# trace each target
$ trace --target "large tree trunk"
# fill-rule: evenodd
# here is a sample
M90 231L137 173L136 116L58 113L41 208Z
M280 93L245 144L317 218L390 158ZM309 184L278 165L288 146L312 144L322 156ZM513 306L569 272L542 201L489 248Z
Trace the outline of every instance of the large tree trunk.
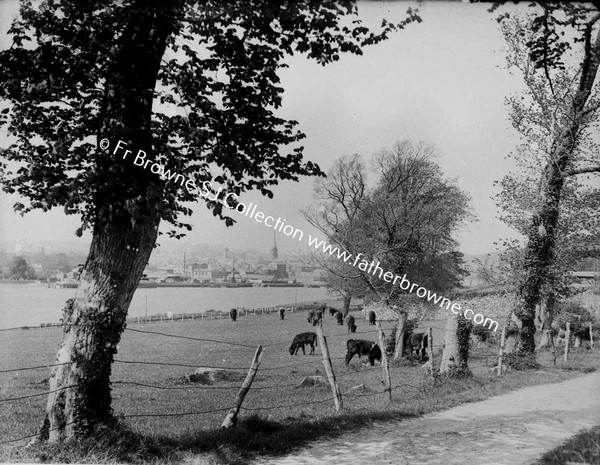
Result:
M105 233L94 235L89 256L81 274L79 287L75 298L69 301L63 313L63 325L65 333L57 355L57 363L61 365L55 367L50 382L50 392L40 439L47 439L51 442L59 442L74 436L89 434L97 424L110 422L112 415L110 385L111 365L126 321L127 311L141 276L153 249L157 235L157 225L139 231L128 225L122 228L110 227Z
M552 144L553 150L545 167L542 179L541 197L538 209L533 215L528 232L528 241L525 252L523 274L517 290L517 302L514 312L514 319L520 329L515 350L516 355L520 357L535 357L535 307L539 303L542 286L547 283L549 269L553 262L555 241L560 209L560 200L566 176L577 174L577 170L570 172L578 145L579 131L586 117L586 106L596 78L600 57L600 30L596 34L595 40L592 36L592 29L600 17L599 14L591 20L586 29L585 55L580 68L578 87L573 97L571 112Z
M473 326L472 322L461 315L456 315L448 318L445 330L444 343L440 373L447 373L451 375L464 375L469 373L468 362L471 330Z
M554 256L554 248L558 221L560 198L564 182L564 178L561 172L565 167L567 157L563 153L560 158L562 168L557 169L555 163L550 163L546 168L547 173L544 199L540 210L533 218L529 230L527 247L525 252L523 276L518 287L516 308L514 312L515 320L519 328L519 333L515 350L518 356L527 356L535 353L534 335L536 331L535 320L535 309L540 300L540 293L543 285L547 282L549 269L552 264Z
M97 174L116 183L125 183L132 188L130 198L116 198L108 183L100 187L93 201L96 211L92 242L87 260L82 270L76 296L67 303L63 318L64 335L57 356L57 364L50 380L50 391L43 423L37 439L58 442L91 434L97 425L110 423L112 419L110 381L111 365L126 322L127 311L157 239L159 220L158 207L161 201L162 184L157 176L112 153L98 149L95 159ZM175 31L175 18L182 5L181 1L168 2L139 0L132 5L129 21L120 37L106 80L98 139L107 138L112 147L121 139L133 150L144 150L152 159L151 124L153 93L160 64L169 35Z
M449 316L446 323L444 338L444 343L442 355L442 359L440 369L440 373L447 373L453 365L457 365L459 355L457 334L458 326L458 316Z

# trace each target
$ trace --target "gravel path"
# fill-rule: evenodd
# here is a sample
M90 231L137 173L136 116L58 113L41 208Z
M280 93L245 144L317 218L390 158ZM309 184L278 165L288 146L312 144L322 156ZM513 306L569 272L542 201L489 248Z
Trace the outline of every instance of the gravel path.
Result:
M316 442L309 447L283 457L261 458L255 464L299 465L332 464L342 465L367 464L371 465L386 464L402 465L427 464L531 464L542 454L582 430L600 423L600 371L559 383L530 387L475 403L471 403L409 420L376 423L370 428L348 434L336 439Z

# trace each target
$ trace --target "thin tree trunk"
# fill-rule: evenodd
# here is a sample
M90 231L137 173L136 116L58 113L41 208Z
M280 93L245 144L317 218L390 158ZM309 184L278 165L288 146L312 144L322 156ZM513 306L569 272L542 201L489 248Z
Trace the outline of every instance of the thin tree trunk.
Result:
M132 192L130 198L115 198L109 184L99 190L92 202L97 207L92 242L75 297L68 302L63 315L63 338L57 354L57 363L50 380L50 390L44 420L37 439L53 442L89 435L97 425L111 423L112 415L110 384L111 364L126 323L127 310L156 242L159 222L157 207L161 200L162 184L157 176L110 152L99 150L94 157L97 171L114 182L128 182ZM175 31L174 19L183 4L179 1L162 4L159 0L139 1L132 4L131 20L126 25L107 75L101 111L102 122L97 141L107 137L112 147L121 139L133 150L143 150L151 157L151 122L153 94L160 63L169 35ZM129 203L133 208L124 207Z
M350 310L350 305L352 298L353 297L349 294L347 294L344 296L343 303L343 308L342 312L345 319L348 315Z
M407 317L407 313L405 311L401 311L399 316L399 320L396 329L396 335L394 355L393 360L396 361L401 357L403 353L403 349L405 332L405 325Z

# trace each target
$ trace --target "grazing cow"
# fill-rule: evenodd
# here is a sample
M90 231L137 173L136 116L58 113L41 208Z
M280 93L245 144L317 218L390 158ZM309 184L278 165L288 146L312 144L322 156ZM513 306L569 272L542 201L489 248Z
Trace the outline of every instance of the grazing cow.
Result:
M370 310L368 316L369 320L369 324L371 325L375 325L376 321L376 313L372 310Z
M305 345L311 345L311 350L310 355L314 355L314 348L317 344L317 337L316 333L311 332L307 332L298 334L294 337L293 341L289 349L290 355L296 355L300 347L305 355Z
M232 308L229 313L230 315L230 319L235 322L237 318L237 310L236 308Z
M355 332L356 330L355 319L352 315L348 315L346 319L346 323L348 328L348 333Z
M329 310L330 316L335 317L337 313L339 313L340 312L336 309L332 307L329 307Z
M285 314L285 308L281 307L279 310L280 319L283 320L284 320Z
M410 354L412 355L413 351L416 351L419 356L419 360L422 361L428 346L428 338L427 334L423 333L413 333L407 339L407 344L406 344Z
M345 359L345 364L348 365L352 358L356 355L363 356L367 356L371 366L373 366L375 360L379 360L381 362L382 353L379 347L375 342L364 340L359 340L349 339L347 342L347 353Z
M335 317L339 326L343 325L343 315L342 313L338 311L335 315Z

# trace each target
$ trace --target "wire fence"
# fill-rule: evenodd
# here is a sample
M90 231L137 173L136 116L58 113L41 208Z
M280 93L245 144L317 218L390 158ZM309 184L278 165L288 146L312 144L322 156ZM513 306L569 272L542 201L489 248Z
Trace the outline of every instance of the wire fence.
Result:
M119 389L139 389L173 392L191 391L223 392L225 406L206 409L160 412L125 412L116 414L116 418L160 418L207 415L230 411L236 406L228 404L233 401L234 392L240 390L239 382L250 367L207 364L202 369L238 372L240 379L223 381L225 385L194 384L189 375L177 381L183 384L146 382L142 380L124 379L115 379L110 382L112 386ZM335 379L345 381L360 374L360 381L368 380L371 384L367 387L364 383L344 390L340 397L353 402L357 399L371 398L402 390L403 395L419 395L429 383L426 377L412 376L418 381L411 383L404 381L402 374L406 367L398 364L391 366L395 377L386 388L384 376L370 376L382 372L381 366L354 365L352 369L335 373ZM264 379L257 379L250 390L258 392L295 389L302 386L308 374L304 368L325 365L325 361L318 357L314 357L309 360L301 360L289 363L271 365L264 363L258 369L258 374L264 374ZM239 350L256 349L257 344L215 338L195 337L163 331L134 328L125 328L128 332L140 334L145 337L164 338L231 347ZM249 412L270 411L330 403L334 402L335 394L329 393L318 398L287 402L264 402L251 405L238 405L239 409ZM473 339L469 363L471 367L493 367L498 361L498 343L480 343ZM198 368L200 364L153 360L114 359L115 365L138 365L159 368ZM350 333L335 324L325 336L330 342L342 338L353 339L359 336L378 340L378 328L369 326L364 330ZM38 397L42 397L78 387L74 384L45 389L41 392L0 398L0 404L8 404ZM436 330L432 347L439 347L434 356L434 364L438 362L443 339L439 338L446 330L445 320L430 320L417 330ZM54 369L78 362L63 362L2 369L0 374L18 373ZM264 349L290 345L290 338L282 336L279 340L265 341L261 345ZM35 438L37 433L0 441L0 446ZM288 371L284 379L276 379L288 369L298 376L290 382ZM346 357L329 357L329 362L335 362L339 365ZM571 358L582 357L581 351L571 351ZM328 387L326 376L321 376L320 386ZM390 339L391 333L388 327L386 336ZM358 410L365 408L358 405L352 408ZM2 331L14 330L19 328L10 328ZM315 390L312 397L320 391ZM258 400L264 399L259 395Z

